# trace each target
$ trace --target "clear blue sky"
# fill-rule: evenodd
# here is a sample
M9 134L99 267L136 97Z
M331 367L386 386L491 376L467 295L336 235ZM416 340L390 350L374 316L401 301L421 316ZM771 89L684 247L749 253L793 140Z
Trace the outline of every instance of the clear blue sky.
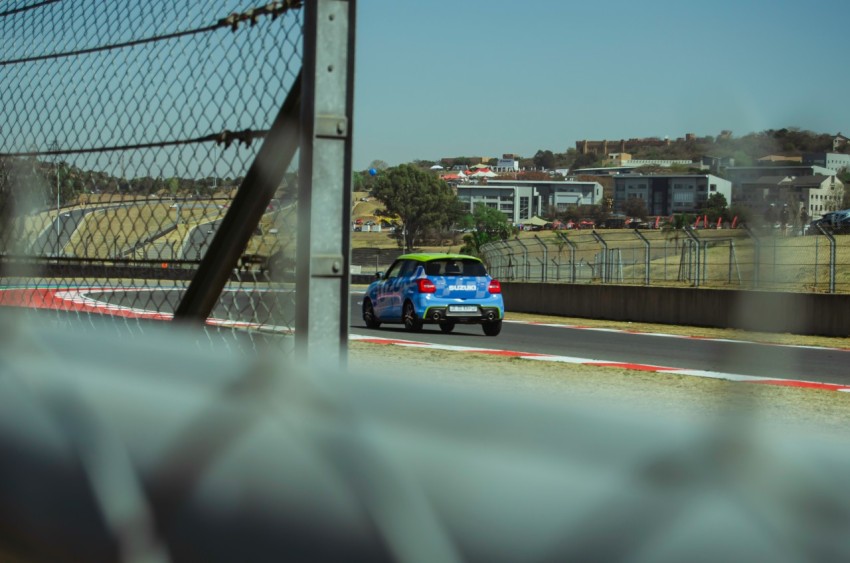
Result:
M613 139L656 136L715 135L728 128L736 135L767 129L795 126L823 133L850 132L850 79L846 59L850 3L846 0L810 0L806 2L782 0L666 0L583 2L543 0L360 0L358 4L354 168L361 171L377 158L393 165L417 159L437 159L444 156L496 156L509 152L531 157L539 148L562 152L581 139Z

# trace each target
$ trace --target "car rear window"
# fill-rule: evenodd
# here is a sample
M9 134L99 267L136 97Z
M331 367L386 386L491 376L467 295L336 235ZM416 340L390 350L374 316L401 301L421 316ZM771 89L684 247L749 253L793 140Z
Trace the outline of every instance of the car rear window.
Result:
M485 265L477 260L467 259L441 259L429 261L425 265L425 271L427 276L450 276L454 275L463 276L473 276L478 277L487 275Z

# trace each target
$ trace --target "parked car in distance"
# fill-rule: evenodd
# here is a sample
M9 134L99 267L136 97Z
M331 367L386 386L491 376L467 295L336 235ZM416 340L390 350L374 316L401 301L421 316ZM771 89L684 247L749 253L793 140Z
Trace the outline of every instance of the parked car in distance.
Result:
M480 324L486 336L495 336L500 333L504 314L504 307L500 283L489 275L484 264L479 258L458 254L421 253L401 255L385 273L378 273L377 278L367 289L362 308L363 320L368 328L378 328L383 323L403 323L408 331L419 332L425 323L438 324L443 333L451 333L457 324Z
M806 234L817 235L821 233L819 225L833 234L847 234L850 230L850 209L846 209L826 213L819 219L811 222L805 230Z

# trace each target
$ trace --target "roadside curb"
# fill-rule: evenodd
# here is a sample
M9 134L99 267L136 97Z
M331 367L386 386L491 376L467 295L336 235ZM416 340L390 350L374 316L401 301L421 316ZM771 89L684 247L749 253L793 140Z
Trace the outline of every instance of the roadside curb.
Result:
M615 368L660 373L665 373L740 382L786 387L805 388L844 392L850 392L850 386L803 380L781 379L757 376L662 366L553 355L504 350L435 344L408 340L383 338L351 334L349 340L381 345L394 345L407 347L496 356L535 361L544 361L589 366Z

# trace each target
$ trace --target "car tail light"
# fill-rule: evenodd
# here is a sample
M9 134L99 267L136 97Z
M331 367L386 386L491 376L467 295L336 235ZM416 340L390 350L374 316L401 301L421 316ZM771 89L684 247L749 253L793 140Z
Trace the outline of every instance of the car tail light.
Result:
M428 279L420 279L418 282L418 289L420 293L436 293L436 287L434 283Z
M489 283L488 289L489 293L494 294L500 294L501 292L501 285L499 281L497 280L491 280Z

